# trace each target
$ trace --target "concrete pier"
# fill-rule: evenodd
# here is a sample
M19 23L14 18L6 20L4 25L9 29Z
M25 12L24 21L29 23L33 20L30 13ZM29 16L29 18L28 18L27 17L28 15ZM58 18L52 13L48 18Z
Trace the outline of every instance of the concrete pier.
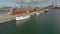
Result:
M8 21L15 20L15 16L14 15L4 14L0 14L0 23L3 23Z
M29 13L29 15L35 15L37 13L42 13L46 10L41 10L43 11L35 12Z

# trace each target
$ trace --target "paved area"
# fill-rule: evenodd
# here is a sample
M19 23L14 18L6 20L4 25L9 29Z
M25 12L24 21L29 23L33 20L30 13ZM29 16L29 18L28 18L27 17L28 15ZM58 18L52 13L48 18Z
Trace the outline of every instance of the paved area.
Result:
M15 19L15 16L14 15L4 14L0 14L0 23L7 22L5 21L10 21Z

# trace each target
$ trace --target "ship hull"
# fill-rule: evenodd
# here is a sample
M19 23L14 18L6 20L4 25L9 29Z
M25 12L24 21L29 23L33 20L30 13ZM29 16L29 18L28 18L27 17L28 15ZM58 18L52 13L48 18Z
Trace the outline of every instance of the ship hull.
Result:
M53 8L60 9L60 7L55 7Z
M21 15L23 16L16 16L16 20L24 20L30 18L30 15L24 15L26 16Z

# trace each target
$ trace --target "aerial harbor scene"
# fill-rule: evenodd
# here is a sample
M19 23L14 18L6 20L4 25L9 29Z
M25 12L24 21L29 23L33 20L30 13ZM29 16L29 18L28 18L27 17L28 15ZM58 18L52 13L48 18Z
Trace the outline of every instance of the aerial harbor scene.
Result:
M0 34L60 34L60 0L0 0Z

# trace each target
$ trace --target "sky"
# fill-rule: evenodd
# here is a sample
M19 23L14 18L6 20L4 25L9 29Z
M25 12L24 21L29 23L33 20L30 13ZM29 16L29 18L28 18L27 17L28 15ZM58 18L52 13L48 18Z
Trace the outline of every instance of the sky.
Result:
M19 4L17 4L17 3L5 0L0 0L0 7L7 6L19 6Z
M37 4L38 3L34 4L36 3L30 4L28 5L32 6L35 5L33 6L38 6L45 7L47 5L51 5L52 4L52 0L22 0L23 2L27 2L25 3L29 2L33 2L31 1L37 2L41 2ZM7 6L18 6L21 5L17 3L21 1L21 0L1 0L0 0L0 7ZM60 1L58 0L57 0L59 2L57 2L59 6L60 6ZM22 4L25 6L27 6L27 4ZM55 1L56 3L56 0L53 1Z

